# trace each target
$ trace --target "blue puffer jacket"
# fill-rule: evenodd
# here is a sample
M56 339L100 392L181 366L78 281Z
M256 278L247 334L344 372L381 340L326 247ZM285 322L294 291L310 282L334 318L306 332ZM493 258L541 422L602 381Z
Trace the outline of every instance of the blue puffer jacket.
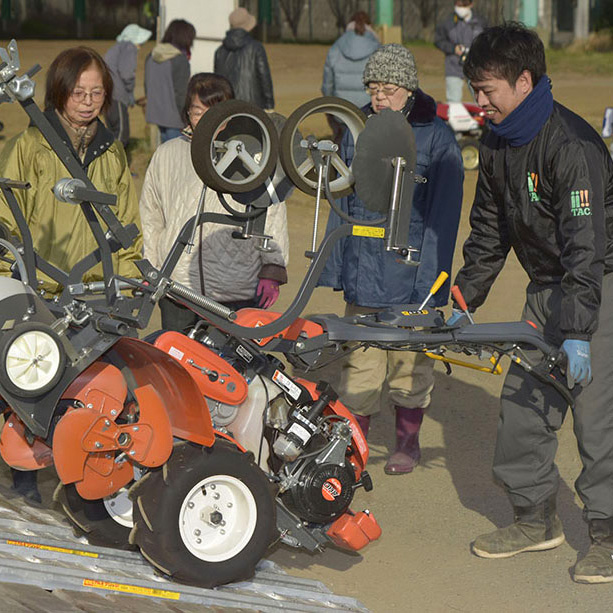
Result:
M381 45L375 35L368 31L360 36L353 31L347 31L333 44L328 53L324 67L323 80L321 91L324 96L336 96L348 100L360 108L369 102L369 95L365 92L362 80L363 73L368 57Z
M459 147L454 135L447 125L436 116L435 101L420 90L416 90L414 106L408 117L416 138L417 160L415 173L426 177L428 182L415 184L409 238L410 244L420 250L418 267L401 264L393 252L386 252L384 239L352 236L341 240L335 247L317 284L343 291L346 302L366 307L385 307L397 304L413 304L422 302L440 272L445 271L450 274L462 203L464 171ZM354 193L337 201L345 212L358 219L373 219L381 215L366 210ZM354 146L351 134L347 131L341 146L341 156L348 165L353 161ZM442 306L448 302L450 284L448 280L430 301L428 306ZM332 211L328 221L327 234L344 222ZM369 105L362 109L368 116L374 112Z

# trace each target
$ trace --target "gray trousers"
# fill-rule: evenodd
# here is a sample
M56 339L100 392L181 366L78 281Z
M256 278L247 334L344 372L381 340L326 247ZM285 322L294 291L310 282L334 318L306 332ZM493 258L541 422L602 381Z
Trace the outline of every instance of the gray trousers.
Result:
M514 506L522 507L538 505L558 490L559 474L554 461L557 445L556 431L561 427L568 408L563 400L552 387L541 383L517 365L512 364L506 377L501 397L501 409L493 468L494 476L503 483ZM584 514L587 521L613 517L613 273L603 278L602 296L598 328L591 341L591 363L593 379L587 387L575 386L574 428L583 468L574 485L585 507ZM564 340L559 330L561 291L560 286L539 286L529 284L523 318L534 322L552 345L559 346Z

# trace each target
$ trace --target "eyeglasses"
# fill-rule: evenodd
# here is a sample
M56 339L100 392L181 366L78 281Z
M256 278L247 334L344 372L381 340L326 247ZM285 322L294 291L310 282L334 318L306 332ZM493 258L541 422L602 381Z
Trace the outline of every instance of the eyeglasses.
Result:
M195 119L199 119L208 109L204 109L199 107L191 107L188 111L188 115L193 118Z
M75 102L80 103L85 101L88 96L89 96L92 102L97 103L102 101L105 97L106 93L104 89L93 90L90 92L80 89L76 89L71 92L70 96Z
M400 86L387 85L377 84L372 84L365 87L366 91L372 96L376 95L380 92L382 92L384 96L389 97L393 96L400 88Z

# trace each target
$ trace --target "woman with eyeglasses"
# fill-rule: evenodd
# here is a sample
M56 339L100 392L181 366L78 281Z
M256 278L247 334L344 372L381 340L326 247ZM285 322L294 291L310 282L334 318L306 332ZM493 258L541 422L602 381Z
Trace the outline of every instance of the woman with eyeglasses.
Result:
M436 114L436 102L419 88L414 55L399 43L380 46L370 57L363 72L362 80L371 101L362 110L369 116L391 110L402 114L411 126L416 144L416 174L427 179L414 187L408 243L420 251L420 264L413 267L399 261L396 253L386 251L384 240L354 236L347 238L328 261L318 284L344 291L347 315L370 313L396 305L421 304L441 271L450 273L461 209L463 190L463 166L459 147L452 131ZM338 390L340 398L356 416L366 436L371 418L387 404L395 412L396 424L395 448L384 468L387 474L398 475L412 472L420 461L419 433L425 410L429 405L434 384L433 361L422 353L371 349L365 352L354 351L342 368ZM380 212L370 212L354 193L340 200L340 207L353 217L369 220L380 216ZM340 155L348 166L354 160L354 142L348 130L341 144ZM429 308L446 305L449 294L449 281L426 303ZM328 234L341 223L339 216L331 212L328 223Z
M72 47L61 52L51 64L47 73L44 114L77 161L82 165L97 190L117 195L117 205L112 209L124 225L135 223L140 226L137 197L123 147L98 118L106 110L112 98L113 80L101 56L95 50L85 47ZM58 180L70 176L62 162L36 127L30 127L6 144L0 156L0 176L31 183L31 188L13 190L31 232L35 251L43 258L62 271L70 272L75 264L98 247L80 207L55 199L52 189ZM123 277L140 277L134 261L141 259L142 239L139 235L134 244L113 254L114 270ZM14 471L14 483L17 490L30 499L40 501L40 495L36 487L36 473ZM57 283L39 272L40 288L45 298L52 298L63 290ZM19 235L15 221L5 200L0 197L0 221L15 235ZM102 266L98 265L85 274L83 282L102 280ZM0 261L0 274L11 276L9 264Z
M273 237L270 252L257 251L253 239L239 240L232 238L234 227L216 224L206 224L199 227L192 253L183 253L172 275L173 279L235 310L247 307L270 307L278 298L280 285L287 282L286 266L289 258L287 221L285 204L281 202L268 207L265 233ZM141 194L140 205L143 228L145 257L156 267L160 267L184 224L195 214L204 185L193 168L191 157L191 135L205 113L213 105L234 98L233 88L227 78L211 73L197 73L189 82L181 117L186 125L180 137L165 142L155 152L148 167ZM195 324L198 318L192 311L168 299L163 299L160 303L163 329L182 331ZM206 189L204 212L226 213L213 190ZM240 211L242 206L226 195L226 200Z

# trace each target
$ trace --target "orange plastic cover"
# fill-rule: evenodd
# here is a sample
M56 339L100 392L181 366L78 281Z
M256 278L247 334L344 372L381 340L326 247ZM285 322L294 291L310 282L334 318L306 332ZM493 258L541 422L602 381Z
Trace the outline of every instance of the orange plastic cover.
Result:
M35 470L53 465L53 454L51 449L40 437L35 437L32 445L29 444L25 437L25 425L14 413L10 413L5 421L0 438L0 454L5 462L10 466L19 470Z
M379 538L382 532L380 527L372 514L364 511L354 514L350 510L333 522L327 532L327 536L339 547L350 550L357 551Z
M154 346L166 353L182 364L186 371L191 375L198 386L202 395L208 398L230 405L238 405L244 401L248 393L248 384L238 371L221 357L197 341L177 332L167 332L160 335L154 342ZM216 373L216 379L212 381L203 369Z
M255 343L261 346L265 345L272 339L276 337L281 337L291 340L297 340L301 335L305 337L309 338L323 334L323 329L320 325L308 320L301 318L297 318L292 324L274 336L270 336L259 339L253 339ZM274 322L282 315L277 312L253 308L245 308L237 311L237 317L234 323L246 327L257 328Z

